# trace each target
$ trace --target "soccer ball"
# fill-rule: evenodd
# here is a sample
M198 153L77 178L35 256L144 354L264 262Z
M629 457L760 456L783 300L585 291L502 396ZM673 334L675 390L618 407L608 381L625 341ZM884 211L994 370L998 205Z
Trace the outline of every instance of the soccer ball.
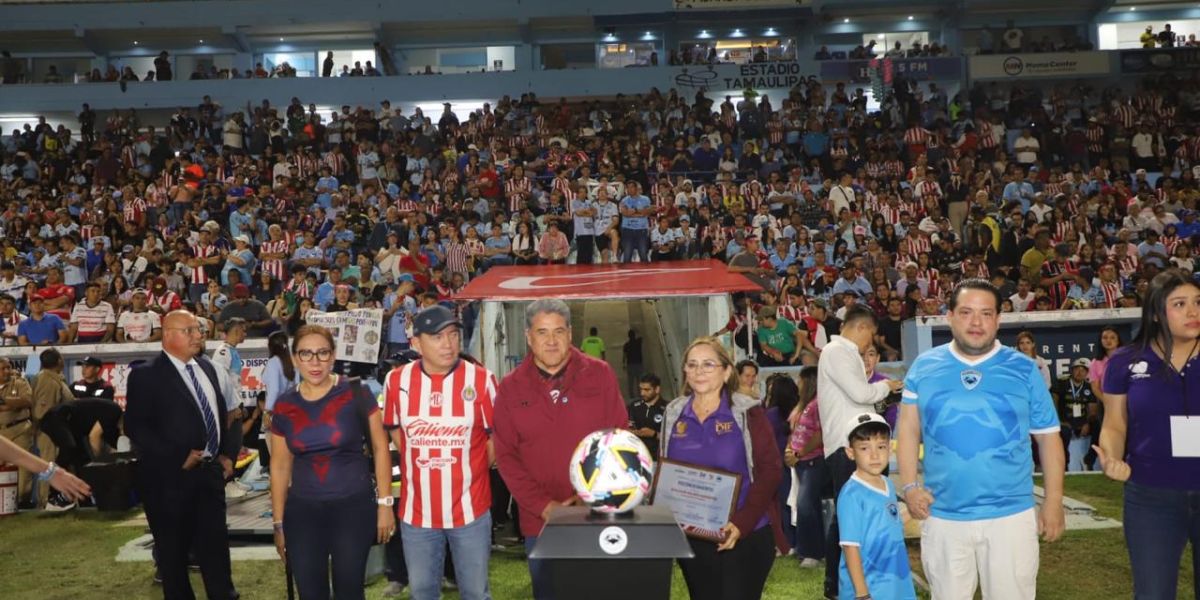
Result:
M572 456L570 463L570 480L579 498L595 512L614 514L628 512L641 503L650 488L653 470L651 455L643 442L632 432L620 429L607 429L590 433L579 443Z

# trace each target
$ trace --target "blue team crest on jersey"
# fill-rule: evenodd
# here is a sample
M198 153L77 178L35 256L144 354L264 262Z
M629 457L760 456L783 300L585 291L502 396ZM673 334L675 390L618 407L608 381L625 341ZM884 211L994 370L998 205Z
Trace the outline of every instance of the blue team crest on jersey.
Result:
M982 379L982 374L979 370L969 369L961 372L960 376L963 386L968 390L974 390L978 385Z

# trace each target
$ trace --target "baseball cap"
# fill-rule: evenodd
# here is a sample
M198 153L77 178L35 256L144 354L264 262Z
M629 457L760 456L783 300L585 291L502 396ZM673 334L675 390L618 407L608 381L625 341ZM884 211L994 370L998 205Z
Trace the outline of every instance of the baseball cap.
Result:
M858 428L871 423L881 424L890 431L891 429L886 420L881 416L876 413L871 413L863 412L849 419L847 423L848 438L853 436L854 433Z
M134 250L134 246L130 245L126 245L122 247L122 252L130 252Z
M1090 360L1086 358L1078 358L1071 363L1071 368L1082 367L1086 369L1090 367Z
M102 367L103 365L102 361L98 358L93 356L88 356L82 360L81 364L85 366Z
M234 241L239 241L248 244L250 244L250 240L248 236L244 235L239 235L234 238L236 240Z
M450 325L461 326L460 322L452 310L440 305L434 305L419 312L414 319L413 330L415 335L435 335Z
M248 286L245 284L239 283L234 286L232 292L234 298L247 298L251 295Z
M140 294L144 296L148 296L147 290L143 288L137 288L132 290L130 297L135 296Z
M398 276L397 281L400 282L408 281L409 282L415 282L413 275L410 273L403 273Z

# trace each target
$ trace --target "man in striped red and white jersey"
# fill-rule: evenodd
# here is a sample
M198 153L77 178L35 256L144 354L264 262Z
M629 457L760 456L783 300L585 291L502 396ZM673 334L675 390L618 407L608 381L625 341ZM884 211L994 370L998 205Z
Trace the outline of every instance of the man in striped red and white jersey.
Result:
M437 304L418 313L413 320L412 344L422 358L390 372L384 381L384 424L399 451L402 482L397 509L412 598L439 598L446 546L449 542L461 598L479 600L488 597L488 561L491 543L490 434L496 386L495 377L483 367L461 359L461 324L453 311Z

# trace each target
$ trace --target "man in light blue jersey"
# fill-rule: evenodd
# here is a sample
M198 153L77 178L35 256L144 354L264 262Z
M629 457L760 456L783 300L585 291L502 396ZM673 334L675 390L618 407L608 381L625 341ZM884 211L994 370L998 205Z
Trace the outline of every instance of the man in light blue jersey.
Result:
M1031 600L1035 597L1039 550L1037 537L1040 533L1048 543L1057 540L1064 530L1063 493L1064 455L1056 409L1034 361L997 341L1001 299L998 290L984 279L969 279L958 284L949 300L949 320L953 341L926 352L915 360L906 376L897 431L901 492L912 516L922 520L921 557L934 599L945 600L970 600L982 581L984 600ZM1046 500L1039 514L1033 497L1031 435L1036 439L1045 483ZM924 441L924 483L917 481L918 447Z

